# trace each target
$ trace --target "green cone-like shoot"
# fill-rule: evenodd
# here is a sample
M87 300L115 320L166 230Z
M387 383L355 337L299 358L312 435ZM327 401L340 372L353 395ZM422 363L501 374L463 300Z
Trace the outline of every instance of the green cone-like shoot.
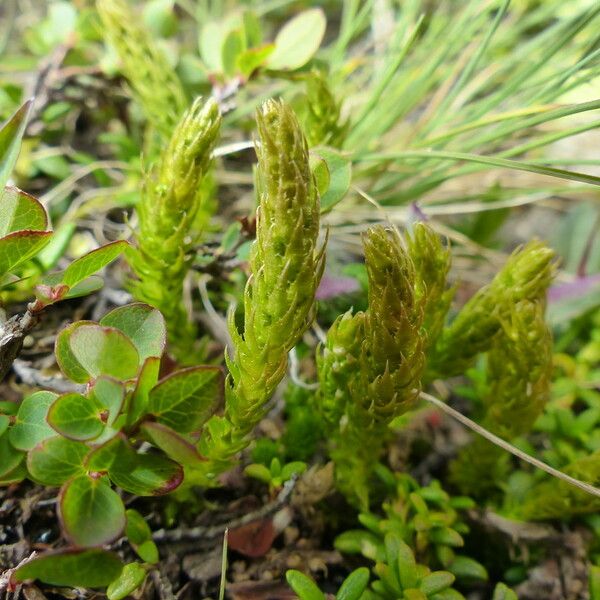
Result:
M425 358L424 354L425 336L423 328L423 300L417 296L418 279L413 262L402 246L400 238L395 232L389 233L381 226L369 230L363 240L369 282L368 311L352 316L348 313L337 319L330 330L318 360L320 387L317 404L329 430L332 456L336 463L336 477L339 488L351 499L356 499L363 509L368 507L368 484L373 465L379 458L389 433L388 427L392 420L412 408L419 393Z
M408 252L413 262L417 273L416 296L424 305L424 313L423 326L427 334L427 348L434 347L442 331L454 294L454 288L447 288L447 278L451 263L451 253L448 247L444 247L440 238L430 227L423 223L416 223L407 239Z
M523 300L514 306L502 323L500 332L495 336L487 358L487 370L488 392L483 399L485 413L481 425L502 438L509 440L529 432L549 399L552 367L552 337L544 318L544 302ZM488 492L506 479L510 457L505 451L478 436L472 444L463 451L452 466L452 477L464 492L475 495Z
M477 355L489 349L494 337L501 327L502 320L506 319L515 304L523 300L542 301L555 273L554 252L539 241L533 241L514 252L490 284L480 289L466 304L451 324L440 337L430 362L430 368L435 375L447 377L464 373L471 365Z
M348 127L348 122L343 123L341 117L341 108L331 91L325 75L318 71L313 71L306 79L306 95L302 98L304 102L304 114L303 122L308 142L311 147L322 145L326 145L334 147L340 147L344 140Z
M231 374L227 411L230 419L242 431L250 431L263 416L266 403L285 374L288 353L295 345L314 318L315 294L324 267L323 250L317 247L319 228L319 198L310 169L307 144L293 111L283 102L267 101L259 110L257 116L259 143L257 147L259 198L256 241L253 245L250 260L251 275L244 294L244 327L239 333L232 312L230 316L230 332L234 345L234 355L228 362Z
M366 342L363 346L361 358L361 376L366 385L367 394L359 399L371 417L380 422L387 423L412 407L420 390L420 380L424 365L423 303L416 296L417 277L413 262L403 248L397 232L388 233L383 227L373 227L362 237L369 283L368 306L366 325Z
M229 328L233 343L226 359L230 373L226 386L225 426L220 424L218 438L208 425L201 450L210 459L203 470L208 478L227 467L230 459L249 442L249 434L266 413L269 401L286 372L288 354L311 324L315 310L315 295L324 267L324 247L318 248L320 206L318 194L309 165L308 146L294 112L284 102L269 100L257 112L259 139L257 146L259 205L257 215L257 230L249 261L251 273L244 294L244 318L242 330L238 329L233 310L229 316Z
M122 71L129 83L136 98L143 110L147 119L166 140L170 136L178 120L188 105L182 85L163 52L154 42L150 34L142 24L140 16L136 15L125 0L97 0L96 5L104 27L104 33L116 51L122 65Z
M201 184L209 166L212 151L218 135L221 120L217 104L214 100L203 101L199 98L182 117L158 162L146 176L141 199L138 206L139 226L136 233L137 249L131 262L137 278L132 287L135 297L156 307L163 313L168 325L170 340L176 353L183 354L193 345L193 329L189 328L187 315L182 302L183 284L191 261L194 241L192 225L202 203L203 196Z

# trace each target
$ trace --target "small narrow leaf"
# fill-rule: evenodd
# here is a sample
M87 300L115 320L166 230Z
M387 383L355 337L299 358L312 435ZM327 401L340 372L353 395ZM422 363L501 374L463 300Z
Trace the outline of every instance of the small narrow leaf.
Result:
M64 272L62 283L71 288L97 272L103 268L118 257L130 245L125 241L115 241L92 251L76 260L71 263Z
M146 577L146 570L137 562L126 564L121 573L108 587L106 592L108 600L122 600L130 595L142 585Z
M131 398L129 410L127 412L127 422L129 426L135 423L148 412L149 398L150 391L154 388L158 381L160 368L160 359L156 357L150 357L144 362L138 378L137 383Z
M312 579L299 571L291 569L286 572L286 579L288 583L301 600L325 600L325 595L320 590Z
M421 591L429 597L430 596L443 591L451 586L455 582L455 577L451 573L444 571L436 571L424 577L421 582L419 588Z
M125 508L120 497L103 478L93 478L87 475L83 475L75 478L66 483L61 491L59 498L59 515L65 535L75 546L86 547L99 546L109 543L118 537L123 531L125 527Z
M153 564L158 563L159 557L158 550L155 543L152 540L152 533L149 526L140 513L130 508L126 513L127 520L125 533L130 544L141 559L148 563Z
M33 103L33 99L28 99L4 125L0 130L0 189L4 188L11 174L18 157L22 138L25 131L30 110Z
M125 395L125 389L122 383L108 376L99 376L90 391L91 394L96 401L107 413L104 423L109 426L113 425L119 414L123 406Z
M185 466L196 467L200 466L205 459L202 458L193 444L167 426L160 423L152 422L142 424L141 429L148 437L153 444L162 450L168 457Z
M38 580L51 585L88 588L98 588L107 586L122 573L123 564L115 553L96 549L87 551L65 550L44 554L32 560L17 568L11 578L18 582L33 580Z
M341 586L336 595L336 600L359 600L367 586L370 578L369 571L366 567L361 567L352 572L344 581Z
M5 433L4 435L0 436L0 478L3 478L7 476L19 466L25 457L24 453L14 448L10 443L8 434Z

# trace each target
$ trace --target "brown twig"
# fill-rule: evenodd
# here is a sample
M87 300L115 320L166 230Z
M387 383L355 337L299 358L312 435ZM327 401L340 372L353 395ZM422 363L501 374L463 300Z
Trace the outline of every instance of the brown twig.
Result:
M171 530L160 529L153 533L153 537L154 541L168 543L179 542L187 540L208 539L214 539L223 536L226 530L232 530L265 518L276 512L286 504L292 493L296 483L297 477L294 477L286 482L275 500L263 506L257 510L225 523L212 526L184 527Z

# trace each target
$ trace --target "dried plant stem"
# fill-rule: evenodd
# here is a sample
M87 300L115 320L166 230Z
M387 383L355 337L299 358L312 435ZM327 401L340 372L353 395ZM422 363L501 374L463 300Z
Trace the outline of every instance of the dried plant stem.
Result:
M420 392L420 398L434 405L473 431L499 447L537 468L555 477L592 495L600 498L600 489L587 483L570 476L531 456L490 432L437 398L425 392Z

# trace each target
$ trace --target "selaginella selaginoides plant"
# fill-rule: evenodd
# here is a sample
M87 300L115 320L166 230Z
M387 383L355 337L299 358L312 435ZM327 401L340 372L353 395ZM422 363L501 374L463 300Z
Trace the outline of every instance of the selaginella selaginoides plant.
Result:
M183 364L193 364L195 332L183 303L184 282L194 257L194 248L201 232L194 227L195 219L206 198L203 182L210 164L211 154L218 135L221 119L218 107L214 100L197 99L189 110L185 112L171 136L170 142L161 153L158 163L151 168L145 178L142 194L137 210L139 225L136 231L137 251L133 253L131 263L137 278L132 287L135 297L156 307L163 313L168 324L169 339L173 353Z
M417 274L413 261L404 248L397 232L375 226L362 237L369 282L368 307L366 313L346 314L338 318L329 331L325 344L318 355L319 375L322 388L319 397L319 405L328 427L331 441L331 452L337 467L336 474L339 487L364 507L368 506L368 483L373 464L378 460L387 438L391 421L413 407L419 393L421 377L425 364L424 344L426 339L423 331L424 301L415 293Z
M188 101L181 82L163 51L158 46L147 29L126 0L97 0L96 5L101 18L104 34L114 49L121 63L121 69L131 88L134 97L140 105L145 116L160 139L166 141L171 135L179 119L188 106Z
M258 167L257 178L259 205L257 215L257 230L249 261L250 275L245 289L243 325L239 330L234 310L229 313L229 329L233 345L226 358L230 373L226 385L226 403L224 416L211 418L202 439L202 453L210 459L205 465L200 480L205 482L229 466L234 455L249 443L249 435L266 413L268 403L286 372L289 351L296 345L315 317L315 293L324 268L324 246L318 247L319 225L319 197L310 168L307 144L295 114L284 102L269 100L257 112L259 139L257 143Z
M495 335L487 357L486 375L488 391L482 399L484 413L481 422L482 426L503 438L509 440L529 432L549 399L552 367L552 337L544 318L545 304L541 301L522 300L516 304L502 322L500 331ZM510 469L510 454L478 436L469 446L462 451L451 467L451 474L454 480L463 491L479 496L492 492L506 480Z
M479 290L447 326L446 321L453 293L447 286L446 277L450 267L450 252L426 224L417 224L404 243L396 232L386 233L381 227L370 230L364 238L365 258L369 282L369 304L366 313L344 314L334 322L317 357L320 385L316 403L328 432L331 454L336 463L336 477L340 489L364 508L368 507L368 492L373 463L380 457L393 420L414 407L423 380L462 374L483 353L488 352L495 383L487 401L491 409L487 425L501 435L511 437L528 432L544 405L548 388L551 347L548 328L544 321L545 294L554 274L554 253L540 242L535 241L515 251L491 283ZM490 446L492 455L498 459L498 452Z

